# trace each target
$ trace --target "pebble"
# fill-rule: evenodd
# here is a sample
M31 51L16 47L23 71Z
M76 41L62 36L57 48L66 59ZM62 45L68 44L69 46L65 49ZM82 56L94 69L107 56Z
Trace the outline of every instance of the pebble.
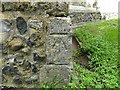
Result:
M19 17L16 19L16 25L18 30L21 35L25 34L25 33L27 30L27 24L25 20L23 19L25 18Z
M22 84L23 83L23 79L18 77L16 78L14 78L13 81L17 84Z
M45 60L45 56L40 56L39 54L35 53L33 54L34 60L35 61L44 61Z
M14 67L10 66L6 66L2 68L2 73L8 75L16 75L18 71L18 69Z
M32 68L32 72L36 73L38 70L35 64L34 64L30 67Z
M31 29L32 28L40 31L41 29L42 31L42 22L38 22L37 20L32 20L34 21L30 21L29 25Z
M23 46L23 42L20 38L16 38L14 39L8 43L10 48L12 49L10 50L16 51L22 48Z

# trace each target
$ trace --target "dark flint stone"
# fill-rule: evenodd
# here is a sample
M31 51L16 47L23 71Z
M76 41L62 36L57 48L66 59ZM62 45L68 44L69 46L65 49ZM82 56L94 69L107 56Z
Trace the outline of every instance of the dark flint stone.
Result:
M30 69L31 67L31 63L29 61L25 60L23 62L23 67L26 69Z
M26 40L27 45L31 47L35 45L36 45L36 41L40 40L41 38L41 36L39 35L33 34L27 39Z
M1 23L5 23L4 24L9 26L12 25L12 22L8 21L10 20L5 19L1 21L3 22Z
M19 70L15 67L10 66L6 66L2 69L2 73L8 75L16 75L18 71Z
M45 56L41 56L36 53L33 54L34 61L45 61Z
M38 70L36 66L36 65L33 64L31 67L32 67L32 72L36 73Z
M18 77L14 79L13 78L13 82L15 82L17 84L22 84L23 83L23 79Z
M5 5L1 4L1 9L2 7L1 12L4 12L4 6Z
M16 20L16 25L18 30L21 35L23 35L27 30L27 24L25 20L21 17L18 17Z
M31 47L35 45L35 44L34 40L33 42L30 38L26 40L27 45Z
M2 44L0 44L0 53L2 53L2 50L3 48Z

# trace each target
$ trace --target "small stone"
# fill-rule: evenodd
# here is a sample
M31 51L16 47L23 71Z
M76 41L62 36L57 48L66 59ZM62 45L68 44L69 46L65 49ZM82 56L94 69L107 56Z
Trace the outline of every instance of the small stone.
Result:
M8 43L9 47L14 51L16 51L22 48L23 46L23 42L20 38L16 38L14 39Z
M18 77L16 78L14 78L13 81L14 82L17 84L22 84L23 83L23 79Z
M2 53L2 48L3 48L2 44L0 44L0 53Z
M45 59L46 57L41 55L41 57L39 54L35 53L33 55L34 61L45 61Z
M16 75L18 71L17 67L7 66L6 66L2 69L2 73L6 75Z
M35 45L36 43L32 40L29 38L30 39L26 39L26 41L27 45L31 47Z
M1 21L4 23L4 24L9 26L12 25L12 22L8 21L10 20L5 19Z
M32 68L32 72L36 73L38 70L35 64L34 64L30 67Z
M19 32L21 35L25 34L25 33L27 30L27 24L25 20L23 19L25 18L19 17L16 19L16 22L17 28Z
M27 48L23 48L22 50L24 53L28 53L30 50L30 48L28 46Z
M8 52L8 46L0 44L0 49L2 52L2 54L7 54Z
M42 31L42 22L38 22L37 20L32 20L32 22L31 20L29 24L30 28L32 28L40 31L41 29Z
M9 58L8 62L10 63L14 63L15 59L16 58Z
M23 62L23 67L26 69L30 69L31 67L31 63L29 61L25 60Z
M26 79L26 83L30 84L34 82L38 81L38 75L34 75L32 76L28 79Z
M39 43L41 39L41 37L40 33L33 33L27 40L26 38L26 42L28 46L32 47L36 45L41 45Z
M9 38L11 29L9 27L8 29L9 22L6 18L6 20L2 19L4 20L0 20L0 36L1 40L0 38L0 43L3 43L4 42Z

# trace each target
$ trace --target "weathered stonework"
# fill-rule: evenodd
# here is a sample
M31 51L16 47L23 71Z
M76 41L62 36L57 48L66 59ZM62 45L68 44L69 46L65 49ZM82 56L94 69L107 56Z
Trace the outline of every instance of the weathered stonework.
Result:
M36 2L32 3L28 2L24 3L25 2L5 2L3 3L2 4L2 9L0 13L1 13L4 18L1 18L0 23L1 27L0 32L2 39L0 42L1 47L0 50L2 54L2 58L0 58L0 62L1 64L0 66L2 70L2 80L1 85L3 86L16 87L32 87L32 84L41 85L39 84L46 83L50 83L58 82L58 85L54 87L61 87L64 85L68 85L70 80L71 61L72 57L71 52L72 39L71 37L72 31L70 25L70 20L68 24L67 18L65 19L67 20L61 18L68 15L68 4L66 3L54 3ZM61 19L56 17L60 15Z
M53 83L54 87L55 88L60 88L64 86L67 86L70 81L70 70L71 68L69 66L65 65L45 65L47 66L43 66L40 70L40 82L47 83L52 85ZM55 84L57 85L54 85Z
M56 83L58 84L54 87L63 87L64 85L68 85L70 81L70 73L72 66L72 34L73 32L71 28L71 24L77 24L83 22L93 21L102 19L101 18L101 14L98 12L77 12L69 13L68 4L65 2L57 3L59 2L35 2L32 0L19 0L16 2L2 2L0 5L0 39L0 51L2 54L0 58L0 67L2 72L1 77L2 77L1 86L18 87L32 87L33 85L34 84L38 86L43 83ZM25 1L30 1L28 2L23 2Z
M67 17L66 20L65 20L58 18L53 18L55 19L50 19L50 21L48 25L48 31L47 35L48 33L47 37L48 35L47 45L47 49L48 63L53 64L58 64L63 65L61 64L65 65L65 64L69 65L71 61L72 56L71 52L72 53L71 49L72 47L71 48L72 41L71 32L72 34L72 29L70 28L70 24L67 23Z
M98 11L94 12L96 11L82 11L78 12L72 12L70 13L71 23L75 25L76 24L78 24L86 22L93 22L99 20L103 19L102 18L101 13Z
M67 64L69 65L72 58L72 54L70 53L72 53L71 48L72 40L71 36L67 35L51 35L50 34L49 39L47 43L47 51L48 61L49 59L48 63L53 64L51 63L63 65L62 64L64 65Z
M35 13L40 14L45 13L51 16L62 16L60 17L64 16L67 16L68 14L68 4L65 2L60 3L56 2L32 2L34 3L26 2L8 2L10 3L6 2L3 2L2 5L2 9L3 13L5 11L24 11L28 13Z
M67 20L67 16L65 20L65 17L64 19L60 18L51 19L53 18L51 18L48 25L49 31L48 29L49 32L47 33L52 34L68 34L72 33L72 28L71 30L70 25Z

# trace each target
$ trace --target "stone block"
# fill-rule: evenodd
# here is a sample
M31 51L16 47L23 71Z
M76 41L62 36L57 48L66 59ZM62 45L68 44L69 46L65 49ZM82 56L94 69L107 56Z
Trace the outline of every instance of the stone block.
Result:
M49 34L65 34L72 33L72 28L71 30L70 23L69 24L70 20L69 20L66 18L67 19L63 18L64 19L60 18L51 18L49 22L48 27L49 31L48 29Z
M40 14L45 13L50 15L51 16L63 16L61 17L65 16L68 16L68 4L65 2L60 2L62 3L58 2L60 3L56 2L28 2L30 0L25 0L26 1L25 3L24 0L21 0L20 2L2 2L3 8L2 6L4 12L5 11L26 11L30 13L34 12L35 13Z
M1 0L1 2L19 2L19 0Z
M49 14L51 16L58 16L63 17L64 16L68 16L68 4L65 2L60 2L62 3L58 2L53 2L51 3L51 7L47 12L46 10L47 14Z
M18 0L21 2L30 2L32 0Z
M67 86L69 84L70 80L70 68L68 66L62 65L57 65L59 66L55 65L47 65L43 66L40 70L39 76L40 78L39 77L40 81L39 79L40 83L46 83L51 85L52 86L53 84L53 88L62 88L63 86Z
M30 9L30 2L2 2L2 10L5 11L24 11L28 10L29 7Z
M101 20L101 14L98 10L98 12L90 12L86 11L84 12L72 12L70 15L72 24L75 24L73 25L78 24L84 22L88 22L92 21Z
M72 37L68 35L52 35L48 36L49 38L47 40L47 46L46 50L48 62L50 64L70 64L71 59L72 57L72 53L71 55L72 51L71 47L72 43Z
M37 4L33 6L35 6L38 11L39 9L39 13L44 12L45 12L51 16L58 16L63 17L64 16L68 16L68 4L65 2L60 2L62 3L58 2L34 2L36 3L33 2L31 3Z

